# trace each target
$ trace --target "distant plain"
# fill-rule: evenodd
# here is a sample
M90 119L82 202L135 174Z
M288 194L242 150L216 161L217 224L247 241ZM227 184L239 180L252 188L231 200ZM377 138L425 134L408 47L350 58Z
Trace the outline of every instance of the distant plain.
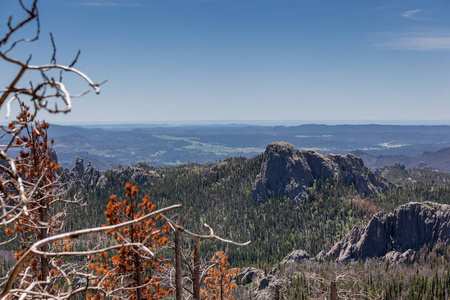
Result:
M263 152L268 143L279 141L290 142L297 148L327 153L343 154L359 150L370 156L391 156L400 155L412 157L450 147L450 126L446 125L311 125L285 126L236 125L196 125L162 126L130 125L125 124L110 126L71 126L51 125L49 135L56 140L54 145L60 164L64 167L71 168L78 156L83 157L86 163L90 162L96 168L105 170L120 166L132 165L139 161L155 166L172 166L192 162L199 163L214 162L237 156L252 157Z

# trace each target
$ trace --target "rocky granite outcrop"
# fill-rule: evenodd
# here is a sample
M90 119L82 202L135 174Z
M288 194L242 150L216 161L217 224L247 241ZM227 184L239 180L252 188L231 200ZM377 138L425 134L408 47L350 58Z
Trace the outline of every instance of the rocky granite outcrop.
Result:
M53 148L49 148L49 155L51 159L51 161L57 162L55 163L58 164L58 157L56 152Z
M129 166L125 168L121 168L112 170L112 171L116 176L126 178L130 178L134 181L141 187L146 187L151 185L151 181L156 178L159 178L160 176L155 170L155 168L148 164L142 162L138 162L133 166Z
M237 280L239 283L238 290L245 291L250 294L250 299L274 299L274 296L276 289L281 290L286 284L286 275L287 266L283 267L284 272L280 273L280 270L276 267L266 274L262 270L255 268L246 268L237 276ZM294 250L284 258L281 264L296 264L310 262L310 257L306 251L300 250Z
M341 155L337 155L333 154L325 155L312 151L302 151L295 148L292 144L283 142L276 142L268 145L264 154L263 160L260 171L256 179L253 191L253 198L260 201L265 201L271 195L283 195L293 199L306 190L306 188L312 185L315 179L325 179L342 177L347 184L352 185L360 192L370 195L376 192L380 192L386 188L386 184L378 180L373 172L366 167L361 159L351 154Z
M388 252L385 256L381 258L384 262L385 261L389 262L389 264L402 263L410 263L414 261L415 261L416 256L416 252L412 249L408 249L408 250L402 253L396 251L392 251Z
M98 170L94 167L92 166L90 162L89 162L84 173L82 177L82 181L86 183L90 188L99 187L102 189L106 187L108 180L104 173Z
M78 157L76 160L75 165L69 173L69 178L78 184L85 184L89 187L92 188L96 187L105 188L108 183L108 178L105 176L105 172L99 170L92 166L90 161L85 169L84 164L83 157ZM126 167L112 170L112 171L116 177L126 178L130 178L134 181L141 187L151 186L151 179L158 178L161 176L155 171L154 167L142 162L138 162L133 166Z
M75 162L75 164L71 171L70 172L70 176L73 178L81 179L83 177L84 171L84 164L83 159L82 157L78 157Z
M290 263L301 263L301 262L309 260L310 258L309 254L306 251L302 250L294 250L285 257L281 263L283 264Z
M84 161L82 157L78 157L75 162L75 166L72 169L69 174L69 178L75 183L79 185L87 184L88 188L93 188L97 186L101 188L105 187L108 181L104 173L98 170L89 163L85 169L84 165Z
M375 215L365 227L355 227L339 242L332 247L332 248L324 257L334 257L339 262L354 259L362 259L372 257L381 257L387 255L386 259L392 261L412 259L412 254L406 250L418 250L425 245L430 245L440 242L446 242L450 241L450 205L427 202L422 203L412 202L401 206L392 213L388 214L379 213ZM398 254L391 252L392 251L398 252Z
M237 280L241 283L239 284L246 285L251 284L261 280L264 276L264 271L261 270L253 267L250 267L243 270L244 271L237 275Z

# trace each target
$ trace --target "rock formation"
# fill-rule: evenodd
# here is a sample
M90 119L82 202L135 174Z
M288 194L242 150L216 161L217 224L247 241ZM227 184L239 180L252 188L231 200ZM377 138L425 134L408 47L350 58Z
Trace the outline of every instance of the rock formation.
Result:
M84 162L82 157L78 157L76 160L75 165L69 173L69 178L78 184L87 184L88 187L92 188L96 187L105 188L108 182L108 178L105 176L105 172L99 170L92 166L90 162L88 164L86 168L84 168ZM112 170L115 176L125 178L130 178L134 181L141 187L151 186L151 179L158 178L161 176L153 169L155 168L143 162L139 162L132 166Z
M339 242L332 247L332 249L324 257L334 257L338 262L354 259L363 259L371 257L381 257L387 255L386 259L394 261L413 259L412 252L406 252L410 249L416 251L425 245L430 245L440 242L446 242L450 241L450 205L427 202L422 203L412 202L401 206L392 213L388 214L378 213L372 218L367 226L363 227L355 227Z
M366 167L361 159L351 154L341 155L336 155L332 154L326 155L321 154L314 151L302 151L296 148L291 144L283 142L276 142L268 145L264 154L260 172L256 179L253 191L253 198L260 201L265 201L271 194L276 195L283 195L293 199L306 190L306 188L312 185L315 179L325 179L342 177L347 184L352 185L360 192L370 195L376 192L380 192L386 188L385 183L381 182L376 178L375 174Z
M125 168L121 168L112 170L112 171L116 176L126 178L130 177L132 179L141 187L150 186L151 184L151 180L155 178L159 178L160 176L154 169L151 165L141 162L137 162L134 166L129 166Z
M83 177L84 171L84 166L83 159L82 157L78 157L75 162L75 165L70 172L70 176L74 178L80 179Z
M49 156L51 157L51 161L53 161L57 163L58 165L58 157L56 151L52 148L50 148L49 151Z
M79 185L87 184L88 188L93 188L97 186L101 188L105 187L108 181L104 173L98 170L89 162L85 170L83 157L78 157L76 160L75 165L72 169L68 175L71 180L75 183Z
M91 188L93 188L97 186L101 188L101 189L105 188L108 182L108 180L104 174L104 173L98 170L92 166L90 162L89 162L83 175L82 180L86 184Z
M408 249L408 250L402 253L395 251L391 251L387 253L383 258L382 256L382 260L385 261L389 262L390 264L401 263L410 263L414 261L416 257L416 252L411 249Z
M264 276L264 271L261 270L256 268L250 267L245 269L237 276L239 282L243 285L247 285L257 281L260 281Z
M285 257L281 263L283 264L290 263L301 263L301 262L309 260L310 258L309 254L306 251L302 250L294 250Z
M275 289L285 287L286 280L285 273L283 276L277 267L275 267L267 274L262 270L255 268L246 268L237 276L237 280L239 283L238 289L250 291L250 299L274 299ZM302 250L294 250L284 258L281 264L295 264L308 262L310 261L310 257L306 251Z

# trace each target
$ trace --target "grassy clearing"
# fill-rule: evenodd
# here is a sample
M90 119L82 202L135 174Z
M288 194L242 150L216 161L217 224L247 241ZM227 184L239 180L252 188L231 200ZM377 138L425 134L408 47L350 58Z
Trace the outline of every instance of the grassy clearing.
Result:
M240 153L246 153L244 154L253 153L258 154L263 152L265 150L262 148L251 147L245 148L235 147L230 147L212 144L200 142L196 140L198 138L182 137L175 137L164 135L153 135L156 137L165 140L169 140L184 141L192 144L189 145L182 148L190 150L197 150L199 151L213 153L217 155L228 155Z

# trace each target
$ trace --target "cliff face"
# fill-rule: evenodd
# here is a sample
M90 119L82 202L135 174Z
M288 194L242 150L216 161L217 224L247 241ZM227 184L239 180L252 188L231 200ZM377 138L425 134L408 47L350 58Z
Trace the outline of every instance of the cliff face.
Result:
M448 242L450 239L450 205L439 204L427 202L423 203L417 203L413 202L402 205L391 214L378 213L371 220L367 226L363 227L355 227L324 256L327 257L335 257L337 261L343 261L351 259L362 259L372 257L381 257L393 251L402 253L408 250L419 250L422 246L439 242Z
M95 168L89 163L85 169L84 164L83 158L78 157L72 170L70 171L69 176L74 182L83 183L81 182L87 183L89 187L93 188L96 187L105 188L108 182L108 180L104 173L105 172L100 171ZM139 162L134 165L124 168L111 170L118 177L124 177L126 178L131 177L137 183L141 186L150 186L152 178L158 178L159 174L155 171L153 167L143 162Z
M348 185L353 184L357 190L371 196L375 192L379 192L386 188L385 184L377 180L376 176L366 167L361 159L351 154L341 155L323 155L314 151L301 151L289 143L279 142L268 144L264 155L260 172L257 177L253 191L253 198L262 201L266 200L270 194L281 195L285 195L292 199L296 197L308 187L312 185L315 179L319 179L338 178L340 175Z

